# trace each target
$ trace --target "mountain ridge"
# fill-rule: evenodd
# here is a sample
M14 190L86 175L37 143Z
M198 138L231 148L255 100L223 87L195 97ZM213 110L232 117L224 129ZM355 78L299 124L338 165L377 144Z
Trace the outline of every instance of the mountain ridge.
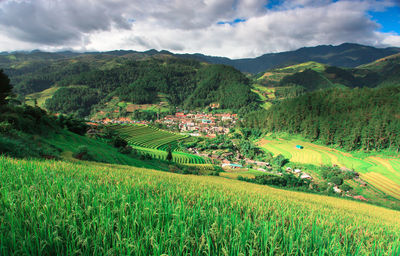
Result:
M0 56L4 57L12 55L27 56L39 55L54 59L76 57L82 55L94 55L98 54L118 56L135 55L140 58L158 55L170 55L181 58L192 59L213 64L222 64L232 66L241 71L254 74L260 72L273 68L302 63L308 61L313 61L334 66L345 67L355 67L372 62L379 59L395 54L400 53L400 48L396 47L377 48L372 46L363 45L351 43L345 43L338 45L322 45L311 47L303 47L296 50L273 53L269 53L253 58L248 58L232 59L220 56L211 56L199 53L187 53L181 54L175 53L165 50L159 50L151 49L143 52L132 50L117 50L102 52L82 52L82 53L70 51L50 52L45 52L38 50L34 50L30 52L12 52L8 53L2 52Z

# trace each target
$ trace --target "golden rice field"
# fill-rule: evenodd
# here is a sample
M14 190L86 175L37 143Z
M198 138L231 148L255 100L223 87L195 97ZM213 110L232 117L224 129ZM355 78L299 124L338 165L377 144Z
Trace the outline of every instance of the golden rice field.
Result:
M182 175L126 166L95 163L29 160L17 160L0 156L0 255L216 255L400 255L400 212L363 203L343 199L283 190L219 177Z
M292 162L320 165L335 165L342 166L353 169L361 174L361 178L365 180L372 185L383 192L395 198L400 199L400 158L383 158L375 156L371 156L363 158L357 157L349 153L304 141L295 139L271 139L267 138L259 141L258 145L274 154L281 154L288 158ZM304 149L297 149L295 145L300 145L304 146Z

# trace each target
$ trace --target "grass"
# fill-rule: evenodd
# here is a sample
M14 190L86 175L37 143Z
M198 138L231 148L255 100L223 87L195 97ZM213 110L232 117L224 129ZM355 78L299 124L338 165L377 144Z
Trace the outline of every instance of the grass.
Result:
M275 97L274 91L275 93L275 88L271 88L263 86L259 84L253 84L253 89L251 89L252 91L253 92L257 94L259 98L259 100L263 102L261 105L262 108L267 109L271 107L272 105L273 104L269 101L276 98Z
M283 139L277 138L267 137L257 142L261 147L269 151L275 155L282 154L292 162L305 164L326 165L331 165L335 164L341 166L353 169L361 174L361 178L385 193L395 198L400 199L400 159L395 157L365 155L361 154L354 154L342 151L325 146L314 144L303 140L298 137L291 137ZM301 145L305 148L300 150L295 147L297 145Z
M270 70L265 73L260 77L257 80L258 82L265 83L265 81L271 81L277 83L281 80L286 76L294 74L294 73L301 72L307 69L311 69L318 72L322 72L326 69L326 65L319 63L311 61L307 62L280 68Z
M55 93L59 88L60 87L52 87L50 88L36 93L30 94L26 96L28 106L29 105L34 106L34 101L36 98L37 104L38 106L42 108L46 107L45 106L45 101L53 96Z
M105 163L127 165L131 166L149 168L161 170L160 169L159 165L150 161L142 161L138 159L125 154L119 153L117 149L101 141L78 135L74 133L65 130L57 133L51 133L47 134L45 138L40 138L37 143L45 143L54 147L61 151L61 157L65 159L71 160L75 159L71 156L75 153L80 146L87 146L89 154L93 157L93 161L101 162Z
M288 191L227 179L222 177L186 176L132 167L92 163L79 163L52 161L22 160L0 157L0 245L0 255L160 255L300 255L400 255L400 213L396 211L353 201L317 195Z

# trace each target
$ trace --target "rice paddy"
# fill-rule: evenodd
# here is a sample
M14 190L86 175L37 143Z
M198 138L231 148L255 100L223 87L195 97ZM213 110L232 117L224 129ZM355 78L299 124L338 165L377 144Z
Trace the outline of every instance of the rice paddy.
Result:
M131 146L140 152L148 154L157 159L165 160L167 156L167 151L171 149L173 157L173 161L182 164L192 164L205 165L205 167L211 164L211 160L195 155L178 151L178 142L189 138L189 136L169 132L145 125L115 125L111 127L129 142Z
M288 158L291 162L308 164L323 165L331 165L335 164L342 167L346 167L354 170L360 173L362 179L363 179L383 192L395 198L400 199L400 159L392 157L390 158L385 158L374 156L370 156L362 158L354 155L350 153L338 150L297 139L274 139L266 138L258 142L260 146L274 154L281 154ZM297 149L295 145L300 145L304 146L304 149Z
M396 211L349 200L282 190L219 177L182 175L140 168L96 163L78 163L54 161L22 160L0 157L0 251L0 255L160 255L393 255L400 255L400 213Z

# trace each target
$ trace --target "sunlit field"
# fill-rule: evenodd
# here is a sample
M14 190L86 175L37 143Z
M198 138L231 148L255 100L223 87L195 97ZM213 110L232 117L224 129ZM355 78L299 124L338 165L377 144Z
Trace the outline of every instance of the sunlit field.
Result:
M93 163L79 163L48 161L29 161L0 157L0 245L0 255L68 255L72 254L95 255L127 255L284 255L400 255L400 213L396 211L353 201L311 194L281 190L219 177L182 175L124 166Z

